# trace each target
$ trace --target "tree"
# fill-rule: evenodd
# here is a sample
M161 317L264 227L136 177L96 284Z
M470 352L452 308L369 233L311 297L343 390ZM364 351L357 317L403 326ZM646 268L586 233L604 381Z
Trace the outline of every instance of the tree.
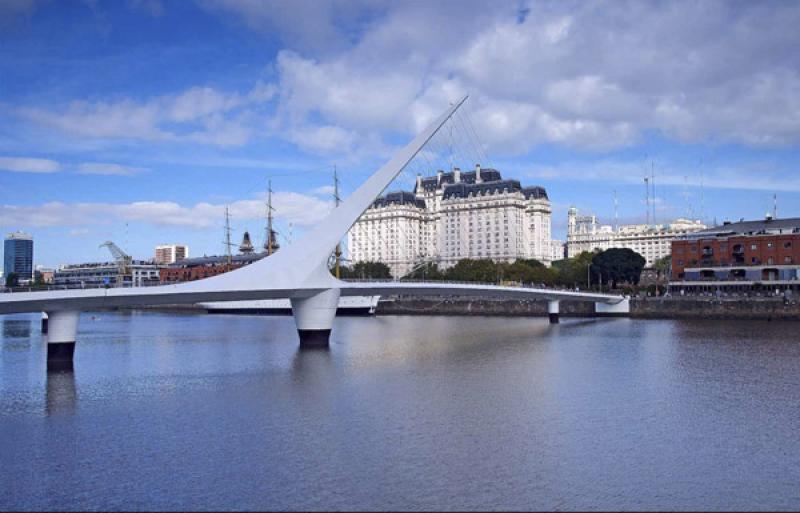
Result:
M462 259L457 262L456 265L450 268L446 272L446 280L451 281L480 282L485 282L496 283L502 277L497 264L490 259L480 259L476 260L468 259Z
M579 286L587 283L587 274L594 255L592 253L584 251L574 257L553 262L552 266L557 271L556 283L564 286L573 287Z
M19 277L17 273L13 272L10 272L6 277L5 281L5 285L8 287L15 287L19 285Z
M444 273L435 262L428 262L418 267L411 272L402 277L402 279L417 280L442 280L446 277Z
M517 281L522 283L552 285L556 282L557 271L547 267L542 263L534 259L519 259L509 265L504 265L503 275L506 280Z
M340 267L340 274L343 279L392 279L390 268L384 262L362 261L355 263L352 267L344 266Z
M669 275L671 268L671 255L667 255L659 259L654 262L653 267L658 273L660 277L663 275L665 276Z
M601 273L604 281L612 280L612 288L616 288L618 282L624 282L637 284L642 270L646 262L645 258L628 248L612 248L594 255L592 259L592 269Z

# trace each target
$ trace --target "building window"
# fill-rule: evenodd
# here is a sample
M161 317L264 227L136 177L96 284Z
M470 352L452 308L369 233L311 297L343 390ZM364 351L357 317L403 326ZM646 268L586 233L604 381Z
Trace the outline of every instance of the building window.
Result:
M751 244L751 250L756 250L758 249L758 245L756 244Z
M789 249L792 247L792 243L791 241L787 241L783 243L784 250L785 249Z

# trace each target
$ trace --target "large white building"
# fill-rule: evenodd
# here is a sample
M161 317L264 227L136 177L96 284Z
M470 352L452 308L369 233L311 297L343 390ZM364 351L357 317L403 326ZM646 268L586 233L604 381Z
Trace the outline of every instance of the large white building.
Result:
M404 276L420 263L433 261L446 268L465 258L478 259L483 258L511 262L519 258L534 258L548 265L552 259L550 202L543 187L522 187L518 180L504 180L496 169L477 169L464 172L457 168L450 172L437 171L437 175L425 178L418 176L414 192L394 192L377 199L347 234L350 261L379 261L388 264L394 277Z
M577 208L571 207L568 212L567 253L570 258L575 256L584 251L604 250L612 248L628 248L643 256L646 260L646 266L650 266L659 259L670 254L671 250L671 241L677 237L707 228L704 224L696 220L678 219L668 224L651 225L643 224L620 226L616 229L609 225L600 225L595 215L580 215Z

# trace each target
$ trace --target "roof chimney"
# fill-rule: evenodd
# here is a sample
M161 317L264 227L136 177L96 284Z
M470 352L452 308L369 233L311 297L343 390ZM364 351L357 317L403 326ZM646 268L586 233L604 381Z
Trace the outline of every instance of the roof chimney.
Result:
M459 183L461 180L461 175L460 168L456 166L453 170L453 173L454 183Z
M442 178L443 174L443 170L439 169L441 170L437 170L437 186L441 186Z
M415 191L418 192L422 189L422 177L420 173L418 173L416 177L416 186Z
M476 174L475 183L482 183L481 171L481 167L480 164L476 164L475 169Z

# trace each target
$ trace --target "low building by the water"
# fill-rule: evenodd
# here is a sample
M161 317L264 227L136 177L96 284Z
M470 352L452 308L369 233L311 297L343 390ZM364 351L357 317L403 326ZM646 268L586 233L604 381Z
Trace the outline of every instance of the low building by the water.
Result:
M670 288L675 292L716 291L762 291L771 293L800 289L800 218L774 219L768 216L764 220L731 222L687 235L672 242L672 280Z
M265 257L267 253L249 253L229 256L207 256L183 259L160 270L160 283L173 283L197 280L221 274L254 262Z
M57 286L76 287L135 287L159 284L159 272L160 266L153 261L137 260L132 260L125 269L121 269L119 262L100 262L62 265L55 272L53 278L53 284Z

